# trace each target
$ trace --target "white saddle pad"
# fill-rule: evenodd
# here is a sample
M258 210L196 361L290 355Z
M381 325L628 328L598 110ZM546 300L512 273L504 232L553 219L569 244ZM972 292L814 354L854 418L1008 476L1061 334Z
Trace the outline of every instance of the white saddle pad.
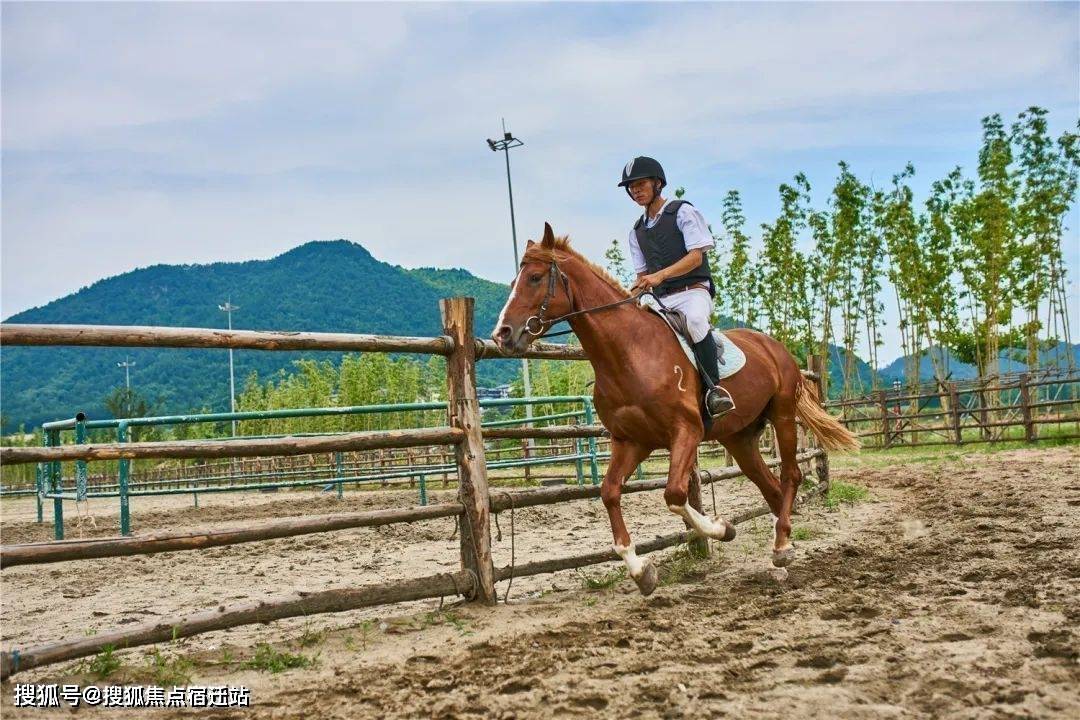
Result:
M733 375L744 367L746 360L745 353L720 330L713 328L711 332L718 346L718 354L721 360L719 367L719 379L722 380ZM697 362L691 347L683 336L671 325L666 316L662 313L656 300L652 295L646 294L639 299L639 305L656 313L664 320L678 340L684 352L692 364L697 368Z

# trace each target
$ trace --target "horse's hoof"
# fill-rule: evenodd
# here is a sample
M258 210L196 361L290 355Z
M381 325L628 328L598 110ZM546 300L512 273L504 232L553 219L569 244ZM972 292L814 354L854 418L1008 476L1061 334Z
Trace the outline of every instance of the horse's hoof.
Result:
M647 561L640 576L633 578L643 596L648 596L653 593L658 584L658 572L655 566L652 562Z
M773 567L781 568L786 567L794 561L796 552L794 545L782 550L773 550L772 563Z
M718 516L713 520L718 523L722 522L726 528L723 536L717 539L722 542L729 542L735 539L737 534L735 526L726 520Z
M768 572L769 576L775 581L779 583L784 583L788 577L788 572L787 568L779 567L769 567Z

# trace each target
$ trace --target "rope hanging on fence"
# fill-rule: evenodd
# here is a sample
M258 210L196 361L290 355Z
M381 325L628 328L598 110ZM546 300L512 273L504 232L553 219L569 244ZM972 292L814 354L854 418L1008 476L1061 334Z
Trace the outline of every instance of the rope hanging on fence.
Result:
M81 500L76 500L76 528L81 538L84 527L84 520L88 522L90 527L97 530L96 519L90 514L89 503L86 498Z
M712 506L714 518L718 514L716 502L716 482L711 482L710 486L712 501ZM700 484L700 478L699 481Z
M503 490L500 494L506 497L509 503L510 510L511 526L510 530L511 536L511 557L509 581L503 597L504 604L508 603L508 598L513 582L516 563L516 551L515 512L514 499L512 494ZM498 518L498 512L494 515L497 533L495 541L502 542L502 533Z

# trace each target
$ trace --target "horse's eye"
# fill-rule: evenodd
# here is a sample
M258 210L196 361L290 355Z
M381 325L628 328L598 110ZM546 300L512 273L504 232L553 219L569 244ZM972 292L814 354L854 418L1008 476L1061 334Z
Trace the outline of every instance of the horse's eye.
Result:
M542 276L539 274L532 274L529 278L530 282L535 284L540 282Z

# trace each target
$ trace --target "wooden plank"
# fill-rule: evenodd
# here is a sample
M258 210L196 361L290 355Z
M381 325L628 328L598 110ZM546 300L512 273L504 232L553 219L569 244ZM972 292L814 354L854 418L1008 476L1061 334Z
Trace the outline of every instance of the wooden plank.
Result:
M588 360L587 356L584 350L579 346L551 343L535 342L522 354L505 354L494 341L485 339L476 339L476 360L484 359L519 358L542 359L577 360Z
M402 337L365 334L237 330L180 327L134 326L6 324L0 324L0 344L7 346L58 346L209 348L225 348L282 351L306 350L384 352L402 352L447 355L453 348L449 338Z
M496 570L496 579L501 581L513 577L524 577L608 562L621 561L620 556L612 549L548 560L537 561L513 566L505 566ZM691 533L678 532L635 544L636 553L641 555L682 544L691 539ZM730 521L735 525L757 517L770 514L770 509L765 505L737 514Z
M491 554L490 506L487 471L475 377L476 345L473 330L473 298L449 298L440 300L443 332L453 340L455 350L447 357L447 376L449 425L465 433L463 439L456 447L459 482L459 498L465 511L461 524L460 540L462 569L476 574L476 599L486 604L495 604L494 570Z
M360 432L321 436L223 440L204 440L66 445L55 447L0 447L0 464L12 464L83 459L88 460L102 460L148 458L217 458L304 455L309 453L437 444L455 444L461 442L465 434L461 429L448 427L435 428Z
M554 504L566 501L600 497L600 486L584 485L565 485L567 486L545 487L513 492L502 490L497 490L491 494L491 512L499 512L510 509ZM713 470L698 469L700 483L703 485L743 476L742 471L736 466ZM666 475L648 480L626 482L621 489L623 494L652 491L666 487L667 480ZM824 451L819 449L810 449L796 455L796 461L801 463L824 455ZM769 459L764 461L767 467L776 467L780 465L780 461L776 459Z
M361 527L372 527L459 515L464 509L457 502L416 507L296 518L245 525L241 527L201 530L182 533L159 533L137 536L68 540L64 541L0 546L0 568L85 559L151 554L161 552L192 550Z
M610 433L601 425L580 425L574 424L537 428L519 427L482 428L482 437L486 439L549 438L554 439L600 437L608 437Z
M269 622L284 618L338 612L391 603L462 594L468 596L473 591L473 576L463 571L388 583L383 583L348 589L334 589L318 592L298 592L282 598L219 606L215 609L190 615L165 618L89 637L22 649L10 649L0 654L0 679L6 679L14 673L45 665L94 655L107 647L121 650L238 626Z

